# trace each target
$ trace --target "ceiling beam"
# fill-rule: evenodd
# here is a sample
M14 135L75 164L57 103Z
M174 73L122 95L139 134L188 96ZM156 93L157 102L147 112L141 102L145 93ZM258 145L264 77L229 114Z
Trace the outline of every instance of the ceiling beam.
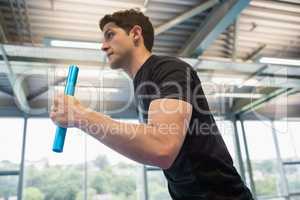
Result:
M293 94L298 91L298 89L288 88L282 88L278 89L271 90L271 92L259 99L254 101L250 101L250 103L248 103L240 107L237 106L233 111L234 114L238 116L240 116L252 111L253 111L261 107L267 103L268 102L282 96L283 95L289 96L289 95Z
M256 49L251 52L244 60L246 62L250 60L252 60L258 57L261 52L265 49L267 45L265 44L260 45L257 49Z
M11 45L3 45L6 51L7 56L14 68L14 74L21 74L28 77L28 75L48 75L48 69L55 67L65 67L70 61L81 66L87 66L98 69L108 67L108 66L105 62L105 56L101 62L101 51L97 50L76 49L68 48L38 47ZM246 78L248 77L265 65L266 64L252 63L248 63L216 61L201 59L200 63L198 59L188 58L180 58L182 59L190 64L197 70L212 70L219 74L236 75ZM282 65L269 65L268 69L265 73L272 74L276 73L276 76L270 77L265 74L260 75L266 78L259 80L259 85L268 87L272 86L277 87L300 87L300 81L298 77L290 77L291 74L281 73L282 69ZM0 73L6 73L5 68L5 62L0 61ZM297 70L292 66L285 66L286 71ZM282 81L288 79L289 81L285 84L280 84ZM49 64L50 62L63 63L53 65ZM39 92L43 92L45 88ZM36 96L31 94L31 97ZM270 84L274 82L277 84Z
M10 96L13 96L13 93L9 90L1 86L0 87L0 92L2 92Z
M204 50L208 48L223 31L232 23L245 7L249 4L250 0L227 0L220 4L214 8L209 16L204 21L202 26L197 29L195 33L191 36L187 42L179 52L179 56L185 57L189 57L191 56L196 57L202 54Z
M214 6L219 3L219 0L209 0L189 10L188 11L181 14L169 21L155 28L154 33L155 31L155 35L159 35L160 33L164 32L173 27L193 17L198 14L203 12L208 9L213 7Z
M286 3L299 4L300 4L299 0L277 0L284 3Z
M102 51L96 50L83 49L69 48L47 47L34 47L30 46L8 45L3 45L3 49L4 48L8 57L15 61L21 61L51 63L75 63L79 64L80 63L84 63L93 65L93 64L98 66L101 65L105 65L106 61L106 55Z
M24 37L23 39L22 28L20 26L20 24L16 13L17 11L15 10L17 10L14 6L14 2L13 4L12 0L9 0L9 3L11 11L15 25L17 31L18 37L20 43L25 42L23 41Z
M28 99L28 101L32 101L33 100L37 97L38 97L47 92L49 91L47 90L49 90L51 86L47 84L47 85L42 86L42 87L33 93L31 94L29 94ZM59 84L65 81L66 79L66 77L64 77L59 79L53 83L51 84L54 86Z
M0 45L0 49L2 56L3 59L5 63L4 68L6 70L6 74L13 92L15 97L16 97L16 102L21 110L26 113L31 113L31 109L28 103L27 98L27 93L28 89L25 80L22 80L22 78L16 76L12 68L6 55L6 52L3 45L1 43Z

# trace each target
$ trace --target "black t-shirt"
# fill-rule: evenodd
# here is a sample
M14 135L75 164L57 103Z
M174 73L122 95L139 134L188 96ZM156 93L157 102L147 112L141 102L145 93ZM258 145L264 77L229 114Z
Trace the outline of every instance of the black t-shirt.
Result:
M153 99L168 98L179 99L190 103L193 107L192 115L187 133L182 147L177 157L171 167L163 171L167 179L169 192L172 198L176 200L253 200L252 196L249 190L244 184L241 178L234 167L232 159L220 134L213 117L209 110L208 104L203 92L200 81L196 73L190 65L176 58L163 56L152 55L140 68L134 78L135 97L139 113L144 123L147 123L149 105Z

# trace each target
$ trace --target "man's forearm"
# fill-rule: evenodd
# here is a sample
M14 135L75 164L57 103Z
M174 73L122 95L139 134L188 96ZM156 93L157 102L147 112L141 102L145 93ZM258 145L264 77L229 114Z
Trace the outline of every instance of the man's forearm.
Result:
M171 131L169 127L164 129L159 129L158 127L147 124L136 124L119 122L112 119L108 116L92 111L84 112L84 114L79 115L77 121L76 126L85 132L89 134L106 145L120 153L140 163L158 166L162 168L168 168L170 164L169 151L170 147L161 141L167 138L167 134Z

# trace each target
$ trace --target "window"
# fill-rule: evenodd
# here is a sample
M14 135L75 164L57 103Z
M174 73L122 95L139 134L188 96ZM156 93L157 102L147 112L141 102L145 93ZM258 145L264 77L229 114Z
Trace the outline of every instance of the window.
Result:
M218 128L226 145L229 152L234 161L234 163L237 163L237 160L235 151L234 140L234 130L233 125L231 121L219 120L217 121L216 121Z
M0 138L1 143L0 150L0 171L3 170L19 170L19 166L21 159L22 142L24 121L22 118L0 118L1 129Z
M95 199L105 199L136 200L137 198L137 187L136 189L137 176L141 174L136 173L139 164L133 161L110 149L95 139L90 136L87 136L87 152L88 187L89 195Z
M284 168L285 171L288 184L288 188L290 193L300 193L300 166L299 164L297 165L286 165Z
M62 153L56 153L52 151L52 146L56 127L50 119L28 119L26 158L25 169L25 200L31 198L30 195L38 194L43 199L53 199L84 200L85 196L89 199L106 199L137 200L136 183L136 172L137 163L130 160L110 149L95 139L79 130L72 128L68 129L65 141L64 150Z
M295 161L300 161L300 135L297 130L299 130L300 126L300 122L296 121L278 121L274 122L275 129L277 136L280 149L280 151L283 162L287 162L291 164L285 164L284 166L284 170L286 177L288 185L289 192L292 193L299 193L300 191L300 164L296 164L292 162Z
M50 119L43 119L31 118L33 119L28 119L26 144L25 159L26 159L25 164L24 187L25 198L32 199L31 195L38 194L45 199L75 199L78 194L83 191L84 172L82 167L84 160L84 145L83 135L74 129L69 129L67 134L63 153L56 153L52 151L52 146L56 127Z
M277 134L278 142L280 147L280 151L282 159L286 161L296 160L300 160L300 135L298 130L300 129L300 122L294 121L275 121L274 124L275 129Z
M18 173L20 166L22 145L23 131L24 120L21 118L0 118L1 129L0 138L1 143L0 150L0 199L6 199L11 200L17 198L18 180Z
M0 199L10 200L17 199L17 195L18 181L18 176L0 176Z
M154 171L148 171L147 175L148 183L148 188L149 200L171 200L171 198L168 192L167 180L166 179L164 176L162 171L161 170L158 170Z
M245 121L244 123L247 141L249 152L253 173L253 175L256 191L257 196L260 197L276 196L280 194L280 181L279 177L277 161L275 147L273 138L272 133L271 123L267 121Z

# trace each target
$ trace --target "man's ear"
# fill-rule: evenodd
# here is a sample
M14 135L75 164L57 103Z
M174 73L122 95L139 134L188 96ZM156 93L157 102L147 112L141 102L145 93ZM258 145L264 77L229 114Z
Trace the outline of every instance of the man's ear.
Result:
M130 32L132 35L135 43L137 43L142 37L142 29L139 25L135 25L131 30Z

